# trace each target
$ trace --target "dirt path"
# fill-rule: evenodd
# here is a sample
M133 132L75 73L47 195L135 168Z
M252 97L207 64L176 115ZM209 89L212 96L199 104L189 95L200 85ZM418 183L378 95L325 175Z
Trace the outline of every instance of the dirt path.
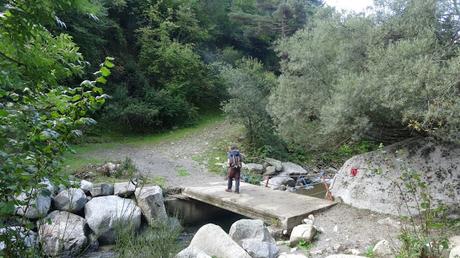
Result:
M201 155L211 148L212 143L224 139L232 128L225 121L211 124L200 131L193 132L177 140L167 140L151 144L127 144L95 151L85 154L100 160L110 161L123 160L127 157L131 158L141 174L146 177L151 178L156 178L160 177L165 179L167 186L192 186L214 181L220 181L224 178L208 171L206 167L192 158Z

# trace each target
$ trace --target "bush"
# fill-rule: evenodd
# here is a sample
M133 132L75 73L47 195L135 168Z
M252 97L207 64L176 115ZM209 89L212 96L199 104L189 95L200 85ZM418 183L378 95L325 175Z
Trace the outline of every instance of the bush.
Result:
M445 1L409 1L398 0L378 2L376 14L368 16L356 15L344 15L327 8L319 12L311 24L291 37L280 42L277 47L278 54L282 59L282 73L279 79L279 85L272 92L268 107L275 120L277 129L286 141L308 149L326 147L330 148L349 140L368 139L386 143L398 141L417 134L432 135L447 141L460 142L460 103L458 81L458 70L460 63L458 44L453 42L460 28L449 19L455 15L455 7Z

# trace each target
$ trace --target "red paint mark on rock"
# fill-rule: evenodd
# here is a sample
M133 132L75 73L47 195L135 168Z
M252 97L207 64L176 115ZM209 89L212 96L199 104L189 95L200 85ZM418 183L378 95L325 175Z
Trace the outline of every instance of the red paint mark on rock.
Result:
M358 168L351 168L351 176L355 177L358 173Z

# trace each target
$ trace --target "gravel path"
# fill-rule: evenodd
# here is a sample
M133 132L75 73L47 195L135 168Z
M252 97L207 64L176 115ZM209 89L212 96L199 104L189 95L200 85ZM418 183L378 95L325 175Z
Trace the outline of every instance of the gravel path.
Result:
M109 161L123 160L127 157L131 158L142 175L150 178L161 177L166 180L167 186L171 187L180 186L191 186L200 185L207 182L222 181L224 177L208 172L205 166L199 164L193 157L204 153L213 145L211 143L224 139L233 127L228 126L226 122L219 122L210 125L203 129L197 132L193 132L182 138L177 140L170 140L152 144L121 145L84 154L89 155L97 159ZM186 175L180 175L179 170L187 170Z

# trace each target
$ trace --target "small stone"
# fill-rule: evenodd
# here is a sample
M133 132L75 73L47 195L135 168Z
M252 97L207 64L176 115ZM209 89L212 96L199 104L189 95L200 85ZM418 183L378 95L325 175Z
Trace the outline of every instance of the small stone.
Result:
M114 195L117 195L123 197L128 197L135 193L136 188L136 184L135 186L131 181L129 182L115 183L114 186Z
M395 256L389 242L385 240L381 240L375 246L374 245L373 252L376 257L383 258L390 258Z
M311 242L315 236L316 230L313 225L314 224L302 224L293 228L289 241L291 247L295 246L302 240L307 242Z
M86 180L81 180L80 185L80 189L82 189L85 193L89 193L91 190L93 186L94 185L90 182Z

